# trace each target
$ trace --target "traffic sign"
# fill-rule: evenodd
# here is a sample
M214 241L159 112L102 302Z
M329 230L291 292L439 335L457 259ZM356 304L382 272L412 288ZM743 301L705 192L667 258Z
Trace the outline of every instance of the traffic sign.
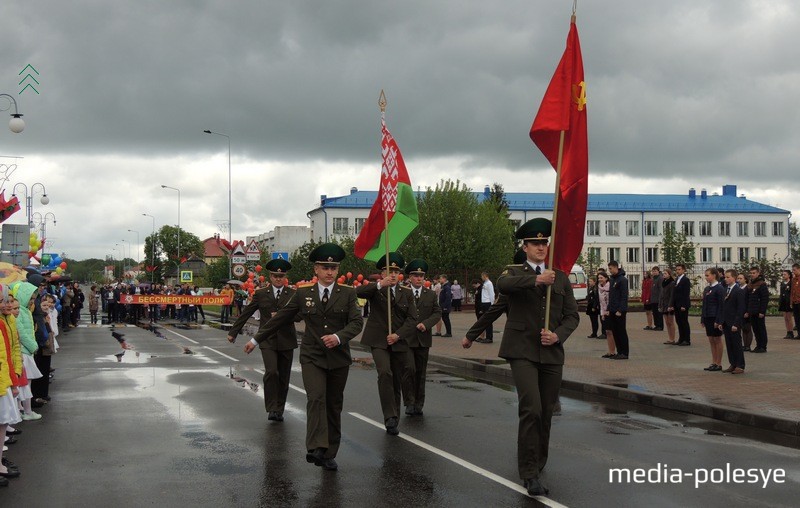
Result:
M231 260L232 264L239 264L244 265L247 261L246 254L242 244L237 244L232 253L231 254Z
M180 273L180 279L182 283L192 283L193 281L193 272L190 270L182 270Z
M287 252L272 252L271 255L271 259L278 259L289 260L289 253Z
M259 261L260 257L260 250L258 244L254 238L247 247L246 256L247 261Z
M232 272L235 276L239 277L243 276L246 272L246 267L242 264L234 264L232 268Z

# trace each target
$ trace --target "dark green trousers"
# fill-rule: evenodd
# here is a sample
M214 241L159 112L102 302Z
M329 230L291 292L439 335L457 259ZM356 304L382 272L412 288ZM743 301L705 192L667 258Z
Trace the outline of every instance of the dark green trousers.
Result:
M341 439L341 414L343 406L343 396L349 372L349 366L333 369L323 369L312 363L301 364L303 381L307 396L307 424L306 447L309 451L319 448L326 449L325 458L336 458Z
M293 357L293 349L279 351L260 348L265 370L263 382L265 410L268 412L275 411L283 413L288 393Z
M378 388L381 406L385 421L392 417L399 417L399 408L401 404L401 396L400 391L395 392L395 378L397 377L404 393L413 393L414 367L407 350L398 352L373 347L371 351L378 375Z
M547 463L551 422L554 408L558 398L562 377L563 365L543 364L523 359L509 359L519 401L518 456L518 468L521 479L537 478Z
M429 348L425 347L411 347L409 351L409 362L411 362L414 368L413 382L410 387L404 387L395 375L395 389L396 393L402 392L405 406L413 405L422 410L425 400L425 392L426 374L429 355Z

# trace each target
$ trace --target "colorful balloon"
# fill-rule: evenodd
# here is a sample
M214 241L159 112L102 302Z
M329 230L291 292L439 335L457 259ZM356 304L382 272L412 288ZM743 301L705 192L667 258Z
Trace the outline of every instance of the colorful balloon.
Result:
M263 269L261 265L257 265L255 268L256 272L260 273L262 270Z
M59 266L62 270L66 270L67 266L67 263L64 261L62 261L59 265Z
M361 282L362 280L363 282L364 276L362 274L358 274L357 277L357 281Z

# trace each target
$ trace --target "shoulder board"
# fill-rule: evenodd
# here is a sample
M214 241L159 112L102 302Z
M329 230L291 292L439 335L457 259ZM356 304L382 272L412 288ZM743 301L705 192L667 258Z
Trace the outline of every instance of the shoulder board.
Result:
M307 282L305 283L296 285L297 289L305 288L307 287L311 287L316 284L312 282Z
M265 289L269 289L272 287L268 285L268 286L256 288L255 292L260 291Z

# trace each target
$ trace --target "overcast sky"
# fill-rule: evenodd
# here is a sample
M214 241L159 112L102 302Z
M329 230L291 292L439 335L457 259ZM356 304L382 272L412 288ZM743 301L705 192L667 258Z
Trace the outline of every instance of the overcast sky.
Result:
M320 194L343 195L353 186L376 190L380 167L378 94L383 87L388 98L387 122L405 157L413 186L427 187L444 178L459 178L476 190L497 181L509 191L553 192L554 174L528 137L530 125L565 44L573 2L548 0L410 0L395 2L368 0L309 1L95 0L7 0L0 5L0 92L15 96L27 125L23 134L12 134L4 125L10 111L0 112L0 154L24 159L0 158L0 164L18 164L5 190L8 198L15 182L44 183L51 203L42 207L37 185L33 211L55 213L58 225L46 225L53 250L78 259L111 255L123 239L133 245L151 231L153 214L157 225L178 223L177 192L161 189L160 184L181 188L181 226L203 238L218 232L228 216L227 139L202 133L205 128L231 136L234 239L265 232L278 225L308 225L306 212L318 205ZM685 193L691 187L716 191L731 182L751 199L799 212L800 107L796 96L800 77L800 3L787 1L677 0L666 2L579 0L577 10L587 85L591 192ZM18 84L27 63L38 69L38 95ZM25 223L24 210L8 221ZM0 97L0 110L10 103Z

